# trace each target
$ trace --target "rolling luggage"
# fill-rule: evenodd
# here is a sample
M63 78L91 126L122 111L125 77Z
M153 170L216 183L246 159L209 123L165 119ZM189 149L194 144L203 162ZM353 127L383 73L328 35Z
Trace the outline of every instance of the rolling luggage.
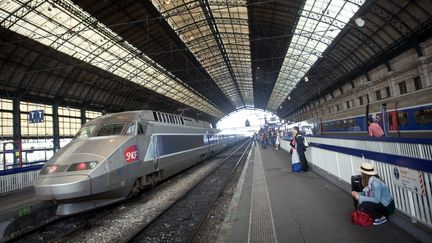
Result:
M355 175L351 176L351 187L352 191L362 192L363 188L361 181L361 175ZM354 197L353 200L355 209L357 209L358 202Z

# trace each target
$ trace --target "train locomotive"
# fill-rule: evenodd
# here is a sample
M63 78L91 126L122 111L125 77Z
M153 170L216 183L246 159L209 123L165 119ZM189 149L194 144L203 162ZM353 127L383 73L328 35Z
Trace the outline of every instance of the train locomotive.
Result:
M237 135L221 135L206 122L186 117L154 111L132 111L105 115L90 121L85 124L70 143L61 149L44 165L34 183L36 197L41 200L54 200L57 205L56 215L69 215L100 207L123 200L137 193L143 188L173 175L207 158L240 141L245 136Z

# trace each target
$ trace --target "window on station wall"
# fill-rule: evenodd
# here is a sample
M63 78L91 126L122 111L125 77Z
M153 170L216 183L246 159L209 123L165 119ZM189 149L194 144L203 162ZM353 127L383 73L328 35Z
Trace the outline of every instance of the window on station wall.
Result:
M350 109L350 101L346 101L346 108L349 109Z
M387 98L392 96L391 95L391 94L389 86L388 86L384 89L386 89Z
M53 146L53 129L52 106L48 105L28 102L20 102L20 117L21 127L22 149L22 157L24 163L35 164L43 163L54 155Z
M59 130L60 140L61 146L63 146L71 140L76 134L81 127L81 113L79 109L77 109L66 107L59 107L58 109L59 121Z
M406 82L404 81L400 83L399 84L399 88L401 96L402 94L406 94L407 93L407 89Z
M38 138L36 139L45 138L51 138L53 135L53 127L52 110L52 106L48 105L26 102L21 102L20 107L21 115L20 113L21 121L21 134L22 138ZM39 119L34 119L34 116L31 115L36 115Z
M358 98L360 106L364 104L363 97L364 96L362 96L358 97Z
M0 131L1 141L12 140L13 136L13 115L12 111L13 109L12 104L12 100L4 99L0 99Z
M382 99L381 92L382 91L378 90L374 92L376 93L376 99L379 100L381 100Z
M86 111L86 120L87 122L93 119L102 115L102 113L100 112L90 111Z
M414 78L414 82L415 90L419 90L423 88L420 77L418 76Z

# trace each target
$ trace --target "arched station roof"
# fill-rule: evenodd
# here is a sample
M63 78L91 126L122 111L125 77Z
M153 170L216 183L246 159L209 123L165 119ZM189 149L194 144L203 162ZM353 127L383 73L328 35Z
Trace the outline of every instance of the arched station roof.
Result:
M175 113L181 113L213 122L236 110L246 107L253 107L273 111L281 117L289 115L329 91L407 49L414 48L421 54L419 43L432 36L432 2L428 0L204 0L33 0L2 0L0 4L0 96L25 100L59 104L96 110L114 111L144 109L152 109Z

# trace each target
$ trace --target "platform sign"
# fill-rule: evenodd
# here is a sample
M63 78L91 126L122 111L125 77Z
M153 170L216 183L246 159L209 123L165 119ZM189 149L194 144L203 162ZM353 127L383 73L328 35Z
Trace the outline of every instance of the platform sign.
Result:
M425 195L425 189L422 175L419 171L413 170L403 167L394 166L393 169L392 173L393 183L397 186L413 191L421 195Z
M28 119L29 123L40 123L44 122L44 110L32 110L34 111L30 111L28 115Z

